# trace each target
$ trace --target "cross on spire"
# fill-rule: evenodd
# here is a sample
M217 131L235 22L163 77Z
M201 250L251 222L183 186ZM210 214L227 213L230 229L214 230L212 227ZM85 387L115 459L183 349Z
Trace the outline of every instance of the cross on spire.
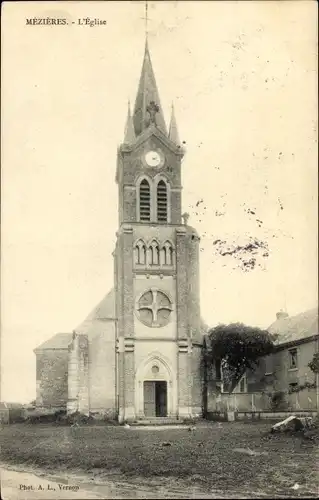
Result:
M133 114L133 119L136 138L152 123L154 124L167 136L167 132L164 117L160 102L159 94L156 83L155 77L152 66L147 39L146 40L143 64ZM150 103L154 101L156 107Z
M145 36L147 40L148 34L148 19L149 21L148 16L148 1L146 0L145 3L145 17L140 18L145 20Z
M152 123L156 124L156 113L158 113L160 109L158 105L152 100L148 106L146 107L146 111L149 113L150 117L150 124Z

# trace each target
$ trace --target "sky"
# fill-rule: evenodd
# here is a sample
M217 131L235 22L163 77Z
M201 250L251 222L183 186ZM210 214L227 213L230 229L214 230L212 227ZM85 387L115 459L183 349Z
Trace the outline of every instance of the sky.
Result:
M317 306L317 5L315 1L257 2L210 2L149 2L149 48L167 125L173 100L181 140L185 142L186 153L182 166L183 188L183 211L190 214L189 224L196 227L201 237L200 267L202 317L209 326L237 321L266 328L273 322L277 311L285 308L290 316ZM58 332L69 332L76 328L113 285L113 252L117 227L117 187L115 183L116 151L123 138L128 99L134 104L143 57L145 40L145 2L9 2L4 4L2 15L2 152L1 303L1 400L27 402L35 397L35 347ZM26 17L67 17L69 26L26 26ZM79 26L76 19L89 17L108 21L104 26ZM239 249L258 241L255 253ZM250 257L255 259L254 266L246 265Z

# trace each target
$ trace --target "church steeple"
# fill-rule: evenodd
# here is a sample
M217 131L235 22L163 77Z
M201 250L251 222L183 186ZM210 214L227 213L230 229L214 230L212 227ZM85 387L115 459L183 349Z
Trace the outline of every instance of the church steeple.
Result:
M172 103L171 113L171 117L169 129L169 138L175 145L180 146L180 141L177 126L174 109L174 107Z
M167 132L164 117L160 102L159 95L150 56L147 39L146 38L144 58L141 75L139 83L137 95L134 108L133 119L135 135L138 136L153 123L167 136Z
M128 102L128 112L126 124L125 129L124 140L124 144L129 144L129 145L133 144L136 138L134 128L133 120L131 114L130 106L130 102Z

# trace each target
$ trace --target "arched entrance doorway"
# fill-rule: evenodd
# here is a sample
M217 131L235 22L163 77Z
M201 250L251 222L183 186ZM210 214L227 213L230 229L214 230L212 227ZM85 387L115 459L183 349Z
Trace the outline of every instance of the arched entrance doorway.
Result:
M167 361L161 355L153 353L147 360L141 363L136 373L136 399L135 401L136 413L140 418L167 417L176 415L176 388L175 377L173 377L172 371Z
M167 382L163 381L155 380L157 381L149 380L145 380L143 389L144 397L144 417L167 417Z

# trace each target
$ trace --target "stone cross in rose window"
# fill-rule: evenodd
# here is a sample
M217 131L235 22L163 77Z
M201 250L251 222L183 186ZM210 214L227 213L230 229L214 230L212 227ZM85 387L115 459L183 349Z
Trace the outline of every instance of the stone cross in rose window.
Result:
M158 291L157 290L152 288L150 291L151 291L152 295L152 302L148 305L142 304L144 305L138 305L137 309L140 311L141 310L150 310L152 313L152 326L160 326L158 322L158 312L161 310L165 310L172 311L172 309L171 305L164 305L159 303L158 295Z

